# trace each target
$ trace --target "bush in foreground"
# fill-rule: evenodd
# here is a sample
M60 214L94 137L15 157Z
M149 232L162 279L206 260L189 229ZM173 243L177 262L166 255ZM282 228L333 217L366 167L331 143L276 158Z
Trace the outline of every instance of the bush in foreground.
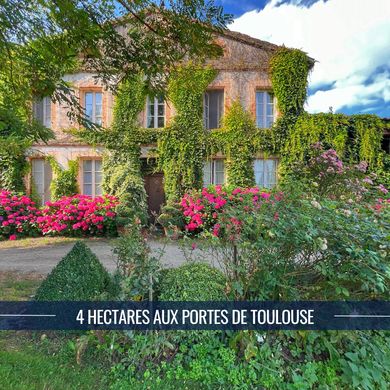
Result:
M161 282L159 300L164 301L211 301L226 300L225 290L226 279L220 271L213 267L205 263L190 263L179 267L166 270Z
M83 242L77 242L72 249L58 264L41 284L34 298L39 301L53 301L72 300L76 301L89 300L94 300L106 292L112 291L114 287L109 274L92 251Z

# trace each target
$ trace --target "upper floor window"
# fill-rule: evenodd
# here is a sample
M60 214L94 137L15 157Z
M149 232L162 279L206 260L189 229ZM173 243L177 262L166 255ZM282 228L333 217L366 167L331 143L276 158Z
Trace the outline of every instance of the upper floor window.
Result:
M274 121L274 96L272 93L264 91L256 91L256 121L257 127L262 128L270 128Z
M46 96L46 97L34 99L33 104L33 115L36 120L41 124L46 127L51 128L51 101L50 97Z
M98 159L92 159L88 160L83 160L82 171L82 187L84 195L89 195L93 197L102 195L102 160Z
M221 185L225 184L225 165L223 159L215 159L213 160L209 160L204 163L203 172L203 183L206 188L209 185Z
M163 97L156 97L152 98L148 97L147 100L147 116L146 114L147 119L146 128L161 128L165 126L165 103Z
M224 90L210 90L205 92L204 97L204 125L206 129L210 129L219 128L221 124L220 123L223 116L224 108Z
M271 188L275 186L277 181L277 159L255 159L254 164L255 182L258 187L265 188Z
M52 179L52 170L49 162L42 158L38 158L36 159L32 159L31 164L31 171L32 185L33 187L32 192L35 192L39 198L40 204L41 205L45 204L45 202L50 201L51 195L50 186Z
M88 119L92 122L98 125L102 125L102 92L85 92L85 114L87 118Z

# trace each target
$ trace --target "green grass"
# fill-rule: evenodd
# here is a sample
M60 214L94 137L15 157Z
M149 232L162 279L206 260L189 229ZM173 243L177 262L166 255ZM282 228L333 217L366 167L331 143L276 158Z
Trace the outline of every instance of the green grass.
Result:
M0 241L0 249L25 248L36 248L43 247L51 245L58 245L70 243L73 243L77 241L109 241L110 239L102 237L76 238L78 237L33 237L21 238L17 240L13 241L8 240Z
M43 279L44 276L37 274L32 273L30 274L21 274L14 272L0 272L0 300L5 301L13 301L30 300L33 295Z
M61 390L106 389L105 380L108 368L103 369L98 362L86 362L80 366L76 364L76 353L73 346L75 337L65 337L63 333L51 332L47 335L42 333L5 331L0 331L0 390ZM20 274L13 272L0 272L0 300L28 300L35 292L44 277L36 274Z
M6 332L4 331L0 333L0 388L4 390L64 390L101 389L105 388L104 383L105 372L101 368L97 368L90 366L78 366L74 357L72 365L72 358L63 353L64 345L58 345L59 349L55 352L49 353L43 349L42 342L33 338L28 333L24 334L20 332Z

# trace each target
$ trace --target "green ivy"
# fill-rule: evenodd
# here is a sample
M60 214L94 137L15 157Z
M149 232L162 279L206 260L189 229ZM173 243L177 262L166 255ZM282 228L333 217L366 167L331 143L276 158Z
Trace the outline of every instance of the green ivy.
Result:
M304 113L299 116L287 137L284 149L281 150L281 154L284 161L288 164L298 161L304 160L310 152L310 146L320 141L326 148L333 148L346 161L351 163L365 161L369 163L371 169L379 169L382 165L382 153L381 144L383 136L383 123L381 119L374 115L350 115L326 113L313 114Z
M256 127L250 114L244 109L239 101L235 101L230 108L223 120L223 127L220 135L224 135L224 153L226 157L226 161L227 175L229 179L229 185L237 187L249 187L254 185L253 154L253 145L251 135L255 133Z
M0 138L0 189L4 189L17 192L23 192L25 188L23 179L28 170L28 164L25 155L26 151L30 145L30 142L14 137Z
M77 181L78 169L79 165L77 160L72 160L68 162L68 169L63 169L53 156L47 156L46 158L49 162L51 167L54 174L50 187L52 200L57 200L64 196L71 196L77 194L79 191Z
M164 172L164 188L168 202L174 202L188 190L195 188L200 189L203 183L203 164L205 156L205 130L203 126L203 94L207 87L216 75L216 71L210 68L202 68L191 63L178 68L172 75L168 87L168 97L175 107L177 113L170 124L163 130L158 141L159 168Z
M307 94L308 76L310 68L310 63L306 54L299 50L282 47L277 52L270 60L270 72L273 89L277 102L278 109L282 115L298 115L303 111L303 107L306 100Z
M117 196L120 202L117 208L118 220L121 225L125 225L132 222L136 216L145 224L147 220L147 197L141 170L141 143L140 134L146 132L139 128L138 117L139 112L144 108L146 93L145 86L141 76L132 79L124 81L120 87L116 96L114 111L114 119L111 127L107 132L108 136L105 143L107 148L103 161L103 172L104 176L103 187L107 193Z

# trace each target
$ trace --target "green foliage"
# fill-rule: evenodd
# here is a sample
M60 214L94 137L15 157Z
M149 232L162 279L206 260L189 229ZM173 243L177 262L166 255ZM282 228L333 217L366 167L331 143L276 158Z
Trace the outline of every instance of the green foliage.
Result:
M28 163L25 155L28 148L33 142L41 140L46 141L54 136L51 131L36 123L28 123L27 118L28 114L27 109L15 107L9 96L2 96L1 83L0 79L0 188L18 192L23 192L25 188L23 179L28 170Z
M77 194L79 190L78 188L77 179L79 164L77 160L72 160L68 161L68 169L63 169L53 156L46 156L46 158L49 162L54 174L54 177L50 185L51 195L52 200L57 200L64 196L71 196Z
M144 107L146 96L145 84L142 76L135 76L121 82L115 101L113 125L109 128L85 129L75 132L76 136L93 145L99 144L105 146L106 150L103 160L103 188L106 193L118 197L120 203L116 209L118 224L124 226L138 217L145 224L147 220L147 201L141 169L141 143L153 139L156 135L152 130L149 136L147 130L139 128L138 114Z
M168 88L168 96L174 105L177 112L171 123L164 129L158 141L159 168L164 172L164 188L168 203L176 201L188 190L201 187L203 183L203 165L205 154L205 131L203 125L203 94L207 87L216 75L216 71L210 68L201 68L191 63L178 68L171 76Z
M382 155L381 143L383 136L383 123L380 118L374 115L353 115L349 116L342 114L325 113L315 114L311 114L303 113L298 117L296 122L288 134L284 149L282 151L283 160L288 164L298 161L305 160L309 155L311 146L317 142L321 142L325 148L333 148L346 162L356 162L365 161L370 164L371 169L378 168L381 164L381 153Z
M158 223L159 223L164 227L166 228L171 227L177 227L180 229L184 228L185 221L184 221L183 217L183 213L179 204L176 204L172 205L167 205L163 206L162 211L158 218Z
M253 156L253 149L250 135L255 132L256 127L250 114L244 110L240 102L235 100L223 120L223 127L225 147L224 151L226 158L227 175L229 179L229 185L236 187L250 187L254 185Z
M0 137L0 188L17 192L23 192L25 189L23 178L28 170L28 165L25 157L25 153L29 145L29 142L23 141L15 137L8 137L4 139Z
M116 209L118 226L125 226L130 223L136 217L140 219L144 225L147 220L147 211L146 194L142 177L140 173L139 162L129 158L126 154L121 151L110 151L103 157L103 188L106 193L117 196L119 200L119 204Z
M60 301L64 300L83 301L98 299L104 292L115 290L108 273L98 259L88 247L83 243L79 241L74 245L72 249L57 265L42 283L36 292L35 299L39 301Z
M308 77L310 66L309 60L306 54L297 49L289 49L282 46L271 59L270 64L270 71L273 91L277 100L277 105L278 109L282 115L292 115L296 116L303 112L303 107L306 100L307 94Z
M218 270L205 263L189 263L176 268L166 270L159 287L160 292L159 296L159 300L166 301L202 301L223 300L227 299L224 291L226 280L222 273Z
M125 233L119 238L113 252L118 256L117 264L122 278L122 294L124 299L131 299L135 300L154 299L154 287L159 279L160 263L159 258L151 255L150 250L142 233L142 228L139 221L134 221L132 225L128 225Z
M282 200L266 202L255 212L249 214L245 211L246 205L225 208L224 213L228 225L231 218L243 221L240 227L240 233L235 242L219 240L216 244L217 256L224 261L232 292L241 299L280 300L353 299L388 299L390 295L390 265L388 253L389 217L389 209L384 208L379 212L375 212L370 204L362 204L362 200L340 201L314 198L299 189L300 185L296 179L289 188L285 188ZM227 256L231 251L232 244L236 246L237 255L234 259ZM221 220L221 230L226 228Z

